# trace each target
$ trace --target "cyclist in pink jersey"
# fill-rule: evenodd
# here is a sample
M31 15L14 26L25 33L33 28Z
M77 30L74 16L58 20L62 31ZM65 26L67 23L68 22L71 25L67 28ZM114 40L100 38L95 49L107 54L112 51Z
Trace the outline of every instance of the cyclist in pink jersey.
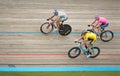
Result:
M92 23L91 25L95 24L93 25L95 25L94 28L94 29L98 29L98 34L100 37L101 30L103 30L110 25L109 24L109 23L107 19L103 17L100 17L98 14L97 16L96 14L95 19Z

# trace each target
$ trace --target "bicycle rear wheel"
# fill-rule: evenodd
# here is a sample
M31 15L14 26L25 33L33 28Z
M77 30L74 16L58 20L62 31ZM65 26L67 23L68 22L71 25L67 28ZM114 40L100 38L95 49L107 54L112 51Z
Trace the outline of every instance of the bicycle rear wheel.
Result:
M59 30L59 34L63 36L66 36L71 33L72 29L70 25L66 24L62 24L64 25L61 25Z
M68 52L68 57L73 58L75 58L79 56L81 52L80 48L76 47L71 48Z
M105 30L107 31L103 31L100 36L100 38L102 41L107 42L112 40L114 36L113 32L109 30Z
M51 32L52 32L53 28L53 26L48 22L46 22L42 24L40 28L40 30L43 34L47 34Z
M100 49L98 47L94 47L90 49L94 50L89 54L91 54L90 58L94 58L98 56L100 53Z

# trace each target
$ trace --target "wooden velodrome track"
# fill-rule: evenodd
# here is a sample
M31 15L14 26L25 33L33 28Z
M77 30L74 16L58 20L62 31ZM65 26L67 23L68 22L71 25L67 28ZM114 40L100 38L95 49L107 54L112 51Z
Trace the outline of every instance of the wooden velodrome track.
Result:
M120 42L119 44L120 38L120 29L120 0L0 0L0 64L3 65L7 65L11 64L18 65L16 64L22 65L29 64L48 65L99 65L120 65ZM87 25L91 23L96 13L98 13L102 16L103 16L109 19L110 25L107 29L109 29L116 33L114 38L112 41L105 43L100 40L99 39L95 45L99 47L101 50L101 55L94 59L86 58L87 57L82 55L75 59L70 59L67 55L68 50L76 45L73 41L78 38L80 34L76 33L73 33L65 37L58 34L51 34L47 35L41 34L39 28L42 23L45 22L48 17L52 15L52 12L54 8L65 11L68 14L69 18L67 22L64 22L71 25L73 29L72 32L80 32L82 29L87 27Z

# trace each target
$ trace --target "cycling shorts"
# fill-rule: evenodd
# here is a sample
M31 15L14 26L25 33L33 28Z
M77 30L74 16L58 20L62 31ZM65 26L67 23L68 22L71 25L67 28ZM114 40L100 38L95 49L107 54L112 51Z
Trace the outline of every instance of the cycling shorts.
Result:
M64 16L60 16L60 18L61 22L65 21L69 18L65 16Z
M95 39L88 39L88 43L92 45L97 41L95 41L93 40Z
M105 24L101 24L100 28L101 26L101 29L104 29L109 26L109 23Z

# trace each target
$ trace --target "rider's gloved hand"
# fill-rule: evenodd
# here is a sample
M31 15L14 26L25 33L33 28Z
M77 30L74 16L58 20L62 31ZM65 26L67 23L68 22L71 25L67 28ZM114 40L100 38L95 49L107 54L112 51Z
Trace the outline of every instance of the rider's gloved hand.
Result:
M88 25L89 28L91 25Z
M77 43L77 41L73 41L76 43Z
M77 43L79 41L76 40L73 42Z
M49 21L49 19L46 20Z

